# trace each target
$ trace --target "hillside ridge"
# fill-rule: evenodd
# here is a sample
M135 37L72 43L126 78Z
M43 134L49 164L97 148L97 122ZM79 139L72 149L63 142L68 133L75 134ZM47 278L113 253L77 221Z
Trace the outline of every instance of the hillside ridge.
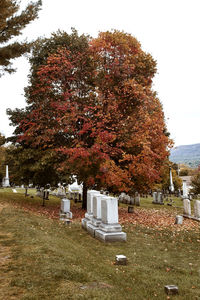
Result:
M175 163L181 163L189 166L193 168L199 167L197 166L200 165L200 143L196 143L196 144L187 145L183 145L177 146L171 149L170 154L170 158L169 156L170 161L174 162Z

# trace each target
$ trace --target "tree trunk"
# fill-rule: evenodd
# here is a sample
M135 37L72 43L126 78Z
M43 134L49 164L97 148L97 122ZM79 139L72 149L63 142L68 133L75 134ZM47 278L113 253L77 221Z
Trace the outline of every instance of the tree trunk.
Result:
M82 197L83 195L82 200L82 209L86 209L87 207L87 191L88 189L85 183L83 183L83 193Z

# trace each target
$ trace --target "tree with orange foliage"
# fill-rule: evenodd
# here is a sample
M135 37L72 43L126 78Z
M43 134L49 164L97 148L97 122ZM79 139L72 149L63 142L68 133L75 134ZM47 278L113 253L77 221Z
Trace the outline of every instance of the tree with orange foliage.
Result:
M83 182L84 188L84 195L83 208L87 207L85 197L87 189L95 185L105 187L114 192L127 191L134 192L147 190L159 178L163 162L168 155L167 148L170 142L166 130L161 103L152 89L152 80L156 70L156 64L150 55L145 53L136 39L130 35L123 32L114 31L110 32L100 33L98 38L90 40L84 47L72 48L72 44L59 47L47 57L46 61L35 69L33 74L35 79L28 89L28 106L25 118L21 118L18 127L19 131L18 142L27 144L36 149L50 149L57 152L59 159L59 169L65 172L76 175L79 181Z

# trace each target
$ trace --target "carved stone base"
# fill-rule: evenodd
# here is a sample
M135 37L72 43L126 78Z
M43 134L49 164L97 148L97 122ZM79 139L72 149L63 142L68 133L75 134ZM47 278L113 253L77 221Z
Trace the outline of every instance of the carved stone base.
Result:
M96 230L95 233L95 238L96 238L104 242L123 242L121 241L125 242L127 238L125 233L121 231L122 232L105 232L101 230Z

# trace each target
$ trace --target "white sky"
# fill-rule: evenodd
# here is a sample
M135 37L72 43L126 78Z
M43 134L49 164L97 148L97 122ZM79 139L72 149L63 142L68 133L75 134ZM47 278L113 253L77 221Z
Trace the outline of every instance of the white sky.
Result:
M83 33L96 37L99 31L105 31L113 29L123 30L135 36L140 42L144 51L151 53L153 57L157 62L158 72L154 81L154 88L157 92L163 107L167 123L168 129L176 145L200 143L200 138L198 130L198 122L200 111L200 78L199 74L200 68L200 19L199 15L200 9L200 0L103 0L99 1L95 0L59 0L55 1L51 0L43 0L43 5L38 19L31 24L24 30L23 37L29 40L34 39L40 36L50 36L50 33L60 29L70 33L71 27L75 27L81 35ZM19 71L12 75L6 75L0 78L1 103L0 116L0 131L7 136L11 135L13 131L13 127L9 127L9 121L5 111L8 108L21 108L25 106L24 92L24 88L27 84L27 77L29 68L27 60L24 57L16 60L15 65ZM24 0L21 3L27 3L30 1Z

